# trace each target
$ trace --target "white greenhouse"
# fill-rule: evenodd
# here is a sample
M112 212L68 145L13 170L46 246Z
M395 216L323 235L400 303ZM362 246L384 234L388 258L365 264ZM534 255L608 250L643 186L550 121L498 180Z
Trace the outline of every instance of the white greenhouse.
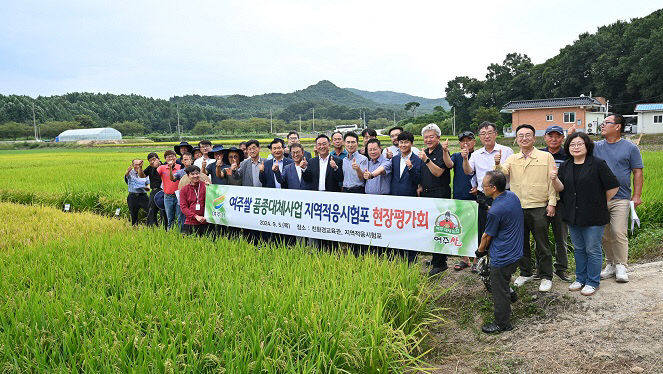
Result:
M111 128L91 128L89 129L78 129L66 130L58 135L55 140L57 142L77 141L86 140L122 140L122 134L118 130Z

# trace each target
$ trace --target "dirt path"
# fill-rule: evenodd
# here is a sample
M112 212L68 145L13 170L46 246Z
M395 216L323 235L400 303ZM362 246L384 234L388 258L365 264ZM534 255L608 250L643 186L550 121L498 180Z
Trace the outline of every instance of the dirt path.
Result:
M519 293L526 298L514 305L515 327L513 331L494 336L486 336L480 332L479 327L482 321L478 318L463 326L463 316L454 315L447 321L433 327L431 337L433 348L430 361L437 363L435 373L465 372L566 373L663 373L663 262L631 265L629 271L630 283L618 284L613 279L602 281L599 291L590 298L567 290L568 284L555 279L553 291L546 294L538 293L537 284L529 284ZM462 275L451 273L441 282L446 285L457 284L447 297L463 299L468 293L484 292L478 284L469 289L459 283L473 283L467 274ZM477 305L484 310L484 315L490 311L485 300ZM528 317L516 318L523 311L532 311Z

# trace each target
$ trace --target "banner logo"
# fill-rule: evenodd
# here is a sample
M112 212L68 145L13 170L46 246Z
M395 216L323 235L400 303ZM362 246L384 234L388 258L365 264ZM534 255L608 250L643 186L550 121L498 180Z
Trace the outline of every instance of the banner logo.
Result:
M462 228L460 224L460 221L457 215L450 212L451 211L446 211L444 214L440 215L436 218L434 231L436 236L445 234L450 235L460 235L462 232Z
M226 196L224 195L221 196L213 200L214 208L217 210L221 209L223 207L225 200Z

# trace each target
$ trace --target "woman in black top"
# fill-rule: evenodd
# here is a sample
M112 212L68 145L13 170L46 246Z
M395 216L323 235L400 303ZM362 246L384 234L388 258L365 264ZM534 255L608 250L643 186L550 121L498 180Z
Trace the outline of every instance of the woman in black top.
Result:
M602 251L601 242L605 225L609 223L610 219L607 203L618 191L619 183L617 179L603 159L593 157L594 143L584 132L575 132L567 138L563 149L572 157L563 163L560 168L550 175L555 189L560 193L563 203L562 218L568 225L573 245L576 264L576 280L569 286L569 290L574 291L581 290L582 295L589 296L594 294L599 285L602 262Z

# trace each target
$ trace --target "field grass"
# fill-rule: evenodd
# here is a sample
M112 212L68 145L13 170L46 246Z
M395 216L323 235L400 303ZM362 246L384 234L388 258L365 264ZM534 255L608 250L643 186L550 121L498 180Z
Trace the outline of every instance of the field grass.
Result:
M4 371L72 372L151 371L213 371L233 373L258 372L396 372L424 368L419 347L427 323L432 320L431 297L426 291L426 278L414 267L409 267L402 261L389 261L375 257L319 252L300 247L269 246L258 249L242 240L231 239L184 238L174 233L133 228L107 218L61 212L52 208L0 203L0 209L26 219L3 220L0 231L11 244L0 249L0 267L4 276L0 280L0 365ZM81 232L81 224L100 229ZM24 228L26 224L38 230L39 235ZM24 241L25 234L36 240Z

